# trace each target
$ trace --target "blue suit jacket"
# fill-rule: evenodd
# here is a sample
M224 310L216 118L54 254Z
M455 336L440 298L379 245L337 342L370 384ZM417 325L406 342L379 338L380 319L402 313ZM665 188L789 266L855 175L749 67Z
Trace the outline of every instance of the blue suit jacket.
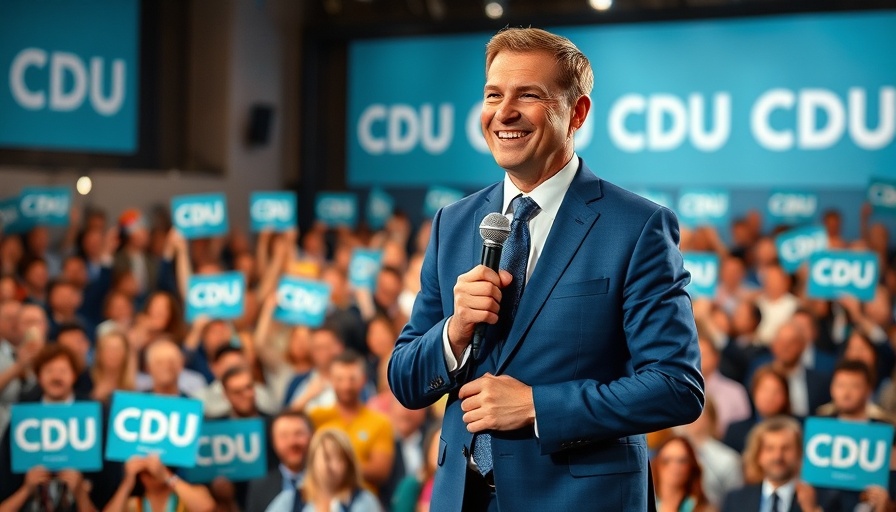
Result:
M527 283L512 326L501 349L490 328L472 379L487 373L509 375L533 387L539 437L532 427L493 433L492 446L497 499L501 510L562 510L567 506L599 503L607 510L647 510L647 453L644 433L692 421L701 413L704 397L695 327L689 297L683 289L690 279L677 246L679 233L674 215L668 210L598 178L582 163L561 205L533 274ZM466 429L456 391L465 383L465 372L448 372L441 339L445 321L453 312L453 289L458 276L480 263L482 244L477 225L486 214L501 210L503 189L500 182L442 209L434 218L431 237L421 273L422 288L409 321L399 337L390 362L389 379L394 394L406 407L422 409L448 393L431 511L460 511L472 436Z

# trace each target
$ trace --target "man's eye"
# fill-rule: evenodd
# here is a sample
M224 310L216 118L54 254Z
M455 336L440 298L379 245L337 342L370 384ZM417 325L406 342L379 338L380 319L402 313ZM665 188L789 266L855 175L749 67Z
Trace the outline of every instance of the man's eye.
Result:
M539 96L533 93L525 93L521 95L522 98L531 99L537 99L540 97Z
M498 97L500 96L496 93L487 93L485 97L487 98L485 99L493 99Z

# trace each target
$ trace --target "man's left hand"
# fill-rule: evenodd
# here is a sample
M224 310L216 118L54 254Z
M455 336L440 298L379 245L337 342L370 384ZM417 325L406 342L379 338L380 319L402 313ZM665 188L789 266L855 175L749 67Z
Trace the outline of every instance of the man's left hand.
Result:
M535 419L535 409L532 388L521 382L507 375L495 376L487 373L481 377L464 385L459 392L459 397L462 401L461 408L464 412L463 420L467 425L468 430L475 433L487 430L512 430L533 424Z

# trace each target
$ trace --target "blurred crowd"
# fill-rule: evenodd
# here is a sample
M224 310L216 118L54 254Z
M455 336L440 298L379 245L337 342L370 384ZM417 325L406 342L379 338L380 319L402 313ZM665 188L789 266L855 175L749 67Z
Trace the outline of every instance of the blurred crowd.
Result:
M105 464L99 473L51 472L38 466L21 475L11 473L8 431L0 446L0 510L138 510L427 511L438 457L442 403L425 410L407 410L393 398L385 374L391 351L419 290L422 259L429 237L429 223L414 228L407 217L396 212L382 230L315 227L305 232L247 234L235 231L223 238L186 240L171 225L167 212L72 210L69 228L56 230L42 226L0 238L0 431L7 431L12 404L23 402L61 403L94 399L108 407L113 391L124 390L200 399L207 419L262 418L268 429L268 475L248 483L221 479L200 486L152 456ZM844 240L841 215L832 209L822 216L830 247L874 251L879 255L881 279L873 300L863 303L848 296L832 301L807 298L805 266L791 276L778 263L773 236L787 227L765 228L757 211L733 221L727 234L710 227L682 230L681 251L716 252L721 262L716 296L693 300L708 400L702 417L691 425L648 435L659 511L744 510L756 488L762 501L770 498L766 488L785 489L775 500L800 504L803 510L890 510L894 488L873 486L854 492L811 487L800 480L803 419L814 415L864 422L890 422L896 411L893 334L896 269L892 266L887 229L871 222L870 209L864 208L858 240ZM244 316L230 320L202 317L185 322L184 301L188 277L229 270L242 272L246 283ZM325 281L332 291L325 322L320 328L284 325L274 320L275 290L283 274ZM373 289L353 288L348 277L352 253L356 248L382 249L382 266Z

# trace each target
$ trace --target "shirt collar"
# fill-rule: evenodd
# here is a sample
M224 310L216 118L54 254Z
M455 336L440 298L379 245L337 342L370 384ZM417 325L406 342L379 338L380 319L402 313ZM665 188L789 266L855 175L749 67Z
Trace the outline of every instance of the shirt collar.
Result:
M773 486L768 480L763 480L762 485L762 497L764 503L771 495L774 491L778 496L781 503L788 506L792 503L795 493L795 480L792 480L776 489Z
M282 463L278 465L278 467L281 474L284 479L289 480L296 479L301 482L303 473L302 472L294 473L283 464Z
M563 199L575 175L579 165L578 155L574 153L569 162L556 174L539 185L528 194L521 192L510 179L509 175L505 175L503 186L503 198L502 213L509 213L510 204L513 199L520 194L531 197L538 205L540 209L539 216L545 216L554 219L558 212Z
M48 400L44 397L42 397L41 402L45 404L57 404L70 405L74 403L75 401L75 397L74 393L71 393L69 397L64 400L60 402L52 402Z

